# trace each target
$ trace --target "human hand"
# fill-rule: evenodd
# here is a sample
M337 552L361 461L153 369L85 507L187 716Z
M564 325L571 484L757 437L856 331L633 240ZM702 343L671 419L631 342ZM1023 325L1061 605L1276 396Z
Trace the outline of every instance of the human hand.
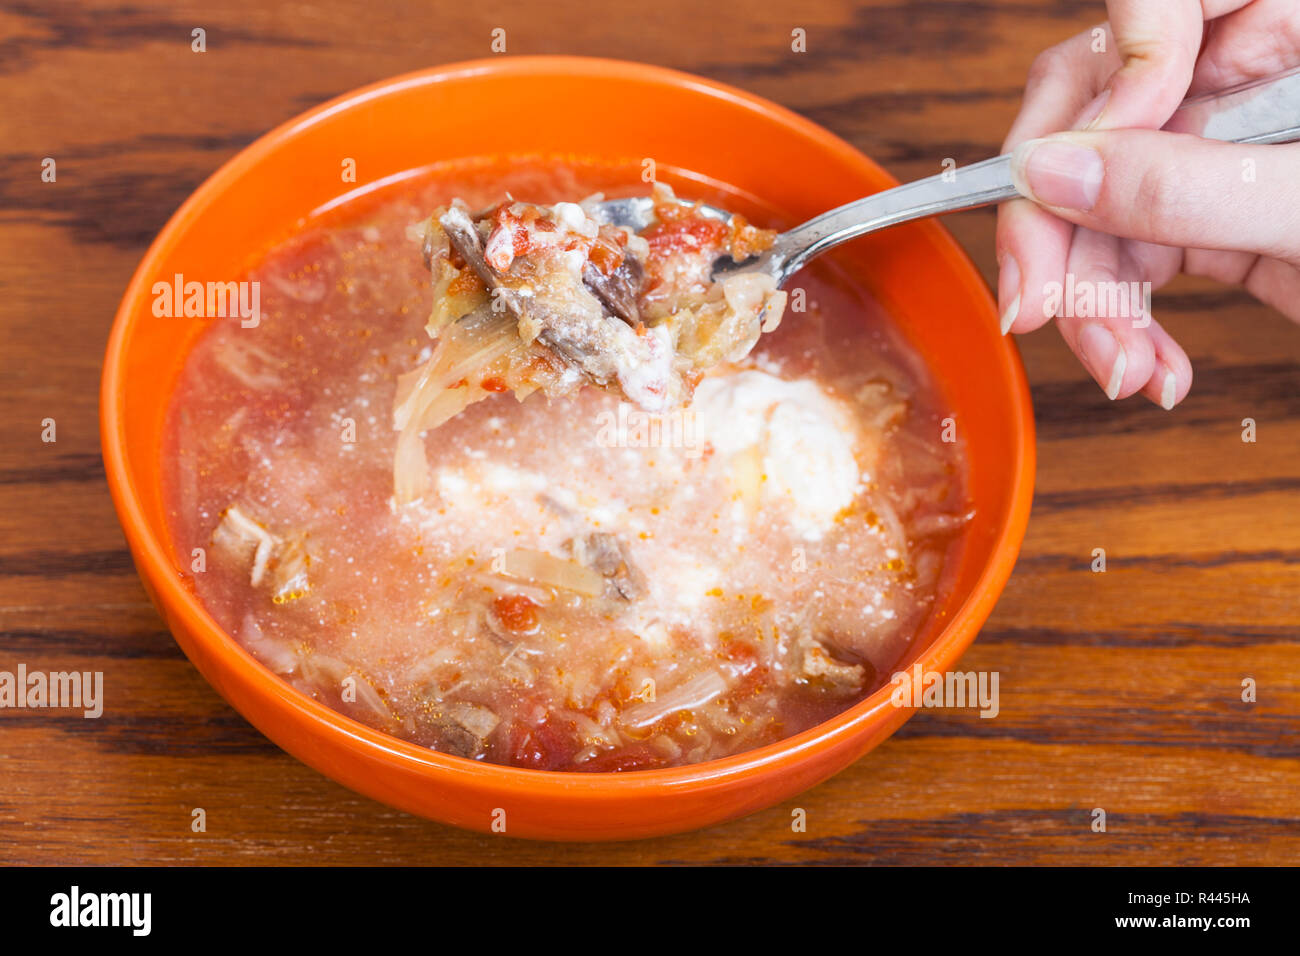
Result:
M1292 0L1108 0L1109 25L1081 34L1040 54L1032 66L1022 108L1005 142L1017 188L1030 197L1003 204L998 219L999 302L1005 331L1029 332L1055 317L1063 338L1112 400L1140 392L1168 409L1183 400L1191 386L1192 367L1183 349L1141 306L1142 282L1158 289L1180 272L1240 285L1291 318L1300 319L1300 145L1243 146L1161 131L1185 96L1218 90L1300 65L1300 18Z

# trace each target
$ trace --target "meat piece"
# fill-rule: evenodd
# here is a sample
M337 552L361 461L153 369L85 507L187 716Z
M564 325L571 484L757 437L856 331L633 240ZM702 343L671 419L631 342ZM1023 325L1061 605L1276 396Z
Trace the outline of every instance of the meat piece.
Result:
M683 398L683 383L674 371L672 339L668 329L633 328L623 319L607 314L602 299L593 293L585 279L585 253L581 250L534 250L531 255L514 259L508 273L492 267L476 225L463 208L453 205L438 220L453 249L465 260L492 293L493 299L517 318L519 337L526 345L538 340L598 385L617 385L627 399L647 411L660 412L676 406ZM619 302L628 297L635 276L627 259L606 282L598 282L606 295ZM624 301L619 307L625 313L630 306Z
M637 301L643 277L643 269L636 257L626 256L621 264L608 275L588 261L582 272L584 284L601 302L607 311L634 327L641 322Z
M599 532L572 539L569 544L575 560L595 570L608 579L619 595L629 601L637 600L646 593L647 583L644 575L632 561L621 541L614 534Z
M438 737L438 749L452 755L470 758L481 757L485 752L487 739L499 724L499 719L494 712L483 706L461 701L456 701L443 705L441 710L430 718L430 723Z
M865 668L860 665L845 663L833 657L822 642L808 634L803 634L797 643L798 667L798 679L836 694L848 694L862 689L866 675Z
M518 318L523 319L523 309L518 297L511 290L500 288L500 276L487 261L483 247L482 240L474 223L464 209L453 205L437 221L445 232L452 249L463 258L488 289L493 291L508 310Z

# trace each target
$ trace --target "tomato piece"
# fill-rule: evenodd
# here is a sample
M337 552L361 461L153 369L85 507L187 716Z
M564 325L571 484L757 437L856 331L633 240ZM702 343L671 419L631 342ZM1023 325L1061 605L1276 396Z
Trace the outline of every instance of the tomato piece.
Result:
M512 211L511 204L503 203L494 210L491 219L493 226L487 243L491 246L499 230L506 230L510 240L511 251L516 258L527 254L532 247L530 230L523 217Z
M658 223L642 234L650 246L651 259L666 258L682 251L694 252L722 245L728 234L728 226L721 221L697 215L691 215L669 221Z
M517 633L530 633L538 628L538 605L525 595L519 594L508 594L496 597L492 604L493 613L504 628Z
M527 228L521 225L515 228L513 235L513 250L516 258L527 254L531 248L531 237Z
M509 737L508 762L512 765L531 769L546 770L568 769L576 752L576 741L570 736L547 720L531 727L517 720L512 725Z
M724 641L723 656L729 660L742 666L742 674L746 673L758 664L758 653L753 644L743 640Z

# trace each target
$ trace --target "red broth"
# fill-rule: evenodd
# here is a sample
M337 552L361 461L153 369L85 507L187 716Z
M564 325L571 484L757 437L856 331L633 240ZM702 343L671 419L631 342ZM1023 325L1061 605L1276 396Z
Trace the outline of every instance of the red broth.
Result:
M393 497L395 379L428 356L432 344L423 327L433 302L417 229L432 209L456 196L484 206L510 194L538 203L641 192L629 167L558 160L439 166L316 215L242 278L259 283L261 312L256 327L214 318L185 362L168 411L164 489L175 546L207 611L261 661L297 689L358 720L413 742L472 759L551 771L628 771L686 764L735 754L811 728L887 683L946 582L945 563L968 515L961 445L943 440L945 412L923 365L863 291L825 262L796 276L784 322L744 361L706 377L691 410L663 418L645 416L593 387L562 399L494 394L425 436L434 491L412 505L396 506ZM727 193L677 182L677 191L739 210L761 226L779 227L768 212ZM232 522L254 537L231 537Z

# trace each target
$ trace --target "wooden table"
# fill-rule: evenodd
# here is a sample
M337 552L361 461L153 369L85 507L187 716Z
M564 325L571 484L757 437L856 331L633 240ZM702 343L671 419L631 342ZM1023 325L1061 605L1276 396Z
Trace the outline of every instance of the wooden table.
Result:
M1137 398L1110 405L1049 328L1021 340L1039 417L1039 489L1020 565L964 666L1001 672L1001 716L926 712L845 773L793 801L728 825L667 839L607 846L549 845L476 835L419 820L354 795L279 751L223 702L179 652L138 583L105 487L97 430L97 391L103 347L118 300L148 241L200 180L258 134L315 103L367 82L427 65L488 55L492 29L505 27L509 53L577 53L650 61L734 83L789 106L843 135L903 179L933 174L947 156L963 163L993 155L1013 115L1034 53L1104 17L1099 2L805 2L794 19L780 0L624 2L606 17L582 3L511 4L511 13L484 14L482 5L393 0L383 5L233 3L218 15L189 2L146 5L82 1L11 5L0 11L0 362L0 668L103 670L110 704L102 720L11 710L0 712L0 863L637 863L689 861L827 863L1296 863L1300 849L1300 330L1236 290L1185 281L1156 296L1156 312L1185 343L1197 369L1193 394L1172 414ZM987 276L993 277L993 214L979 211L948 222ZM1240 701L1242 678L1258 681L1258 703ZM207 810L207 833L191 833L191 808ZM793 28L807 30L807 54L790 53ZM793 807L807 810L807 833L790 832ZM42 158L57 160L57 182L41 182ZM1107 833L1091 831L1094 807L1107 810ZM1107 572L1089 570L1096 547L1107 549ZM206 29L206 53L191 52L193 28ZM57 443L41 442L44 418L57 421ZM1245 417L1257 421L1258 442L1240 440Z

